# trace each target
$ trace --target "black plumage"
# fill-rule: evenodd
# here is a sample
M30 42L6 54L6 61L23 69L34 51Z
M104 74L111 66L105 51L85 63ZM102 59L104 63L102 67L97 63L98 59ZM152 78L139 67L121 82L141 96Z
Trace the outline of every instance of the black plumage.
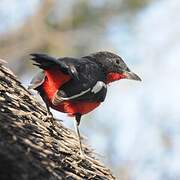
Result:
M80 152L83 156L83 151L81 141L79 129L80 120L82 115L87 113L91 111L100 105L105 99L107 91L107 84L120 79L124 79L141 80L136 74L130 71L130 70L124 62L118 55L105 51L92 54L79 58L64 57L62 58L56 58L43 54L32 54L32 60L35 61L35 65L39 66L43 71L39 73L33 79L31 83L30 87L37 90L40 94L46 105L48 114L47 113L47 117L52 117L49 107L51 107L59 111L67 113L71 115L75 116L75 125L77 133L79 140Z
M93 87L95 86L98 81L102 81L105 85L106 77L106 75L104 71L103 72L103 67L101 66L96 62L90 59L83 57L85 58L72 58L68 57L60 58L54 58L44 54L31 54L32 56L32 60L36 62L35 65L39 66L40 68L44 70L54 68L59 68L60 71L71 76L73 78L62 86L61 86L59 90L55 95L55 96L56 103L58 102L56 98L69 100L68 99L68 97L72 101L92 101L100 102L104 101L106 94L107 90L106 86L102 86L100 90L96 93L92 92ZM42 77L42 73L40 73L33 79L31 87L40 87L43 82L45 78L46 77ZM38 82L41 78L42 82ZM87 92L85 93L81 95L82 92ZM71 97L75 96L75 98Z

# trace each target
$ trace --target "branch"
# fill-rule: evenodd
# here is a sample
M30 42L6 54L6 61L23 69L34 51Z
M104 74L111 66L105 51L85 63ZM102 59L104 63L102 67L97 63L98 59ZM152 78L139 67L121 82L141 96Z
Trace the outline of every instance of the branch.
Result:
M45 108L35 100L27 90L23 87L10 70L1 65L0 61L0 179L27 180L34 179L42 180L77 179L115 179L108 168L105 167L94 157L93 152L84 145L83 145L86 155L90 157L86 159L81 159L78 153L79 149L77 137L72 131L64 127L61 122L55 121L54 126L50 123L52 122L43 120L46 113Z

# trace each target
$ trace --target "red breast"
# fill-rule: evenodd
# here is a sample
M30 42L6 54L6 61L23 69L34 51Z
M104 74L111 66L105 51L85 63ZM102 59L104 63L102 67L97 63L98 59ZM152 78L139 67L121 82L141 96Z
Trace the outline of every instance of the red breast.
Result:
M63 73L59 70L53 69L55 70L46 70L45 73L46 78L43 84L43 88L46 95L49 103L52 108L65 113L68 113L68 115L73 116L77 113L85 114L91 111L101 104L98 102L92 102L76 101L78 102L70 101L65 101L61 103L57 106L55 106L51 103L54 95L57 90L64 84L70 80L71 78L70 76Z
M44 82L43 84L43 88L46 95L49 101L52 101L53 97L55 93L60 87L71 79L71 77L70 76L63 73L58 69L59 70L55 69L51 70L53 69L49 70L45 70L45 77L46 77Z

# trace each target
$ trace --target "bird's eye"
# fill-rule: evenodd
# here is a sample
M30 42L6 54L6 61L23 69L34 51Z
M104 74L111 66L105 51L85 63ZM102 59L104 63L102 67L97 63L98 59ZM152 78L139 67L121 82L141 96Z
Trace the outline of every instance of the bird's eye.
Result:
M118 64L119 66L120 62L117 58L116 63L117 64Z

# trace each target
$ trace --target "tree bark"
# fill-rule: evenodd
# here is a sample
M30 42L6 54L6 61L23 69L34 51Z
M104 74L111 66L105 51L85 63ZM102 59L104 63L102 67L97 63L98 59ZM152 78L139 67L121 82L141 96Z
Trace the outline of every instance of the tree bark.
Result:
M0 180L49 180L72 179L115 179L108 168L104 167L94 156L92 151L83 144L83 147L88 158L82 159L78 153L79 149L77 137L72 131L64 127L60 121L54 121L54 127L51 122L51 121L45 118L46 114L45 108L33 98L28 90L25 89L9 69L0 64Z

